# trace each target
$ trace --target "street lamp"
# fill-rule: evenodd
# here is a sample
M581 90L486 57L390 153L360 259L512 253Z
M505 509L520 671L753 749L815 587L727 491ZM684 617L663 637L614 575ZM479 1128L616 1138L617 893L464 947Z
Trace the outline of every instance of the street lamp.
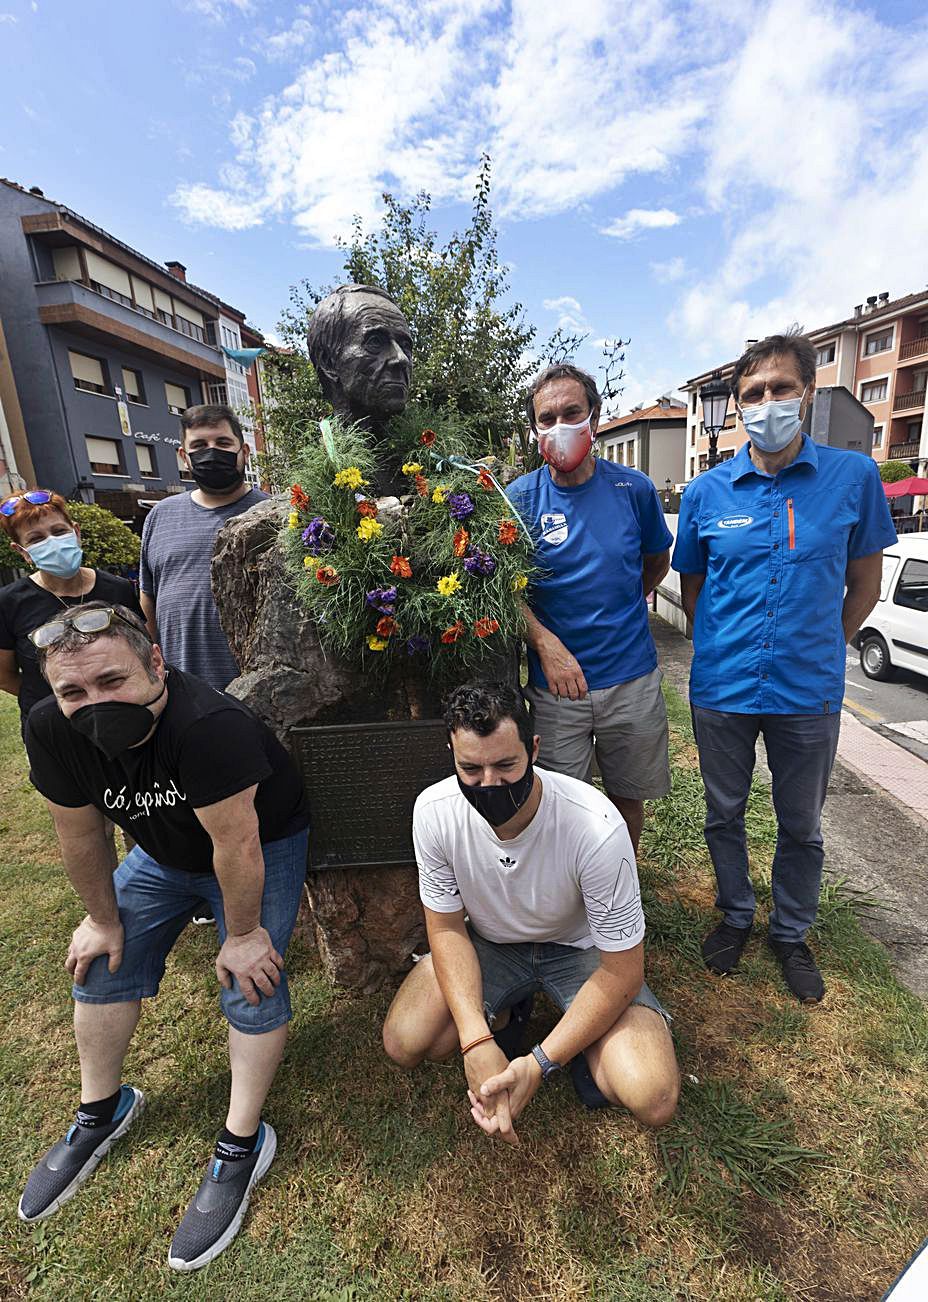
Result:
M668 476L664 482L664 503L665 511L669 511L671 501L672 481Z
M728 409L730 394L730 384L716 371L704 385L699 388L699 395L703 410L703 423L709 439L709 446L707 468L711 469L718 464L717 442L719 433L724 425Z

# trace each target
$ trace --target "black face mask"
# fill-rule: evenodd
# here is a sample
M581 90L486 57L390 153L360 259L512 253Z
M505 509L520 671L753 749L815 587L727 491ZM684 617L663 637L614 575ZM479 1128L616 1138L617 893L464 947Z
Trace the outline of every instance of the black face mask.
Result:
M166 680L157 695L145 704L117 701L112 701L90 704L80 708L71 715L68 721L78 732L87 737L102 751L108 760L112 760L144 739L152 729L154 718L148 707L156 703L165 694Z
M468 785L457 777L459 787L464 797L494 828L498 828L510 820L525 804L531 795L534 779L533 765L530 759L524 776L512 782L494 786Z
M244 480L244 467L238 468L238 453L218 448L205 448L187 453L191 472L198 486L209 492L228 492L238 487Z

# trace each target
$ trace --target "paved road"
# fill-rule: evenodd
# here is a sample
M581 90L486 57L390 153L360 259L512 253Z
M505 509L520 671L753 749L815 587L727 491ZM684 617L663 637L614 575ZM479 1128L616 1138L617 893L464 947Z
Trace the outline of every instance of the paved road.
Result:
M858 653L848 647L846 684L844 706L866 725L928 762L928 676L918 675L906 670L899 670L897 680L892 682L880 682L867 678L860 668Z

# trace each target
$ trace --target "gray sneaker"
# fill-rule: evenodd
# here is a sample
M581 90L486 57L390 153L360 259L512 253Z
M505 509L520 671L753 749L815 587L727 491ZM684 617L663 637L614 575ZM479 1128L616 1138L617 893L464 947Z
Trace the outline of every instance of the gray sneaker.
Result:
M135 1087L124 1085L112 1121L92 1129L73 1123L64 1138L52 1146L32 1171L18 1205L18 1217L25 1222L35 1222L49 1217L65 1203L89 1177L114 1142L125 1133L144 1107L144 1094Z
M262 1121L255 1151L247 1158L233 1163L213 1157L198 1190L173 1238L168 1257L168 1265L177 1271L192 1271L207 1265L227 1247L238 1233L247 1210L252 1189L268 1170L276 1154L277 1138L274 1129Z

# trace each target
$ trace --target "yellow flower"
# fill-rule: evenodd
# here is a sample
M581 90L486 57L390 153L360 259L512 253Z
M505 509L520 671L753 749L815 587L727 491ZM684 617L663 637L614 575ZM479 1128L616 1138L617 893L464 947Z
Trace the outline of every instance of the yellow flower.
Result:
M528 580L526 576L520 573L513 578L511 586L513 591L516 592L520 591L526 588L528 584Z
M414 476L421 473L423 468L421 464L416 462L409 463L404 463L402 467L402 474L409 476Z
M336 487L346 487L352 490L355 490L362 485L366 484L362 477L360 470L354 466L350 466L338 472L337 473L333 482Z
M368 636L367 641L368 648L372 651L381 652L387 648L389 643L388 639L379 637L372 634Z
M461 587L461 583L456 572L454 572L438 579L436 586L439 593L444 596L450 596Z
M439 485L434 490L432 494L432 501L439 504L444 503L449 489L449 485Z
M365 542L369 542L376 537L382 532L382 525L375 519L371 517L365 517L360 520L356 530L358 538Z
M311 555L305 555L304 558L304 568L311 569L315 566L316 562L316 558Z
M298 512L294 511L290 511L288 519L288 527L291 529L296 529L299 525L300 520Z

